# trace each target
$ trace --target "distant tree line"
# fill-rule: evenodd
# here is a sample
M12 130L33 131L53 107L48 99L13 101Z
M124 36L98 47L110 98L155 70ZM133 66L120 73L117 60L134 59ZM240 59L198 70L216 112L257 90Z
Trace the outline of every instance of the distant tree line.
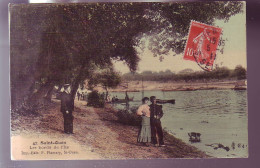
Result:
M211 80L219 80L230 79L239 80L246 79L246 69L244 68L240 65L239 65L234 69L230 69L226 67L217 68L214 70L210 72L206 71L194 71L190 69L185 69L179 72L180 73L175 73L169 70L157 72L147 71L145 71L141 73L127 73L122 75L122 79L125 80L130 80L128 81L136 80L141 81L139 80L150 81L163 81L161 82L170 81L190 81Z

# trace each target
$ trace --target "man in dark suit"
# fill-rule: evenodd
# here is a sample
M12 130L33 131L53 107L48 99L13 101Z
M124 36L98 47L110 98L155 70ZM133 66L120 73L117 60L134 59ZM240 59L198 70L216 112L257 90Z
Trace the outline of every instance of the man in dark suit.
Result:
M72 113L74 109L74 103L70 94L69 85L70 84L65 84L64 86L64 90L61 94L60 99L61 97L61 108L60 110L63 114L64 120L64 132L68 134L72 134L73 132L73 117Z
M160 105L156 104L156 97L151 95L150 100L152 104L150 105L151 117L150 115L151 125L151 129L152 143L156 145L157 146L165 146L164 143L163 136L163 132L160 119L162 118L163 114L162 105Z

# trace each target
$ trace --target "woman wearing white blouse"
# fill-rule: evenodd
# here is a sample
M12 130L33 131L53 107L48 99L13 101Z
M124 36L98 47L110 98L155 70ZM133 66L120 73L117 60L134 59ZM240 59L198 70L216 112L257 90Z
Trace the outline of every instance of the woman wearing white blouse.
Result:
M141 143L147 146L149 145L147 144L151 142L151 134L150 117L150 108L148 104L149 100L149 98L148 97L144 97L142 100L143 104L139 106L139 107L136 113L138 114L136 115L142 116L142 122L140 130L138 135L137 142Z

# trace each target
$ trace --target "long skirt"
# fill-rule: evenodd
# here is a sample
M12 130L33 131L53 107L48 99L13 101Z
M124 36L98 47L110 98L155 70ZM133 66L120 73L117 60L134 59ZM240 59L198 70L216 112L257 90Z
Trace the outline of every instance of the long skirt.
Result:
M151 142L151 129L150 122L150 118L145 116L142 116L142 122L140 130L138 135L137 142L142 142L144 143Z

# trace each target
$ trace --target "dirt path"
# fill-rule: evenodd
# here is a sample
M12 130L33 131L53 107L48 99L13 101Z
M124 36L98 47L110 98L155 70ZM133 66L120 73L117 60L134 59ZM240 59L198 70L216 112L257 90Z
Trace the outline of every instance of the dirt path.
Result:
M133 126L124 125L118 122L115 113L115 111L110 108L102 109L87 107L85 101L75 101L75 109L73 113L74 117L74 134L68 135L63 133L63 118L59 108L60 102L57 100L53 100L54 102L47 108L40 111L41 116L22 116L22 115L12 119L12 135L24 135L33 137L36 136L47 136L51 138L70 140L80 145L83 150L85 151L87 156L86 156L81 159L107 159L144 158L194 158L209 157L203 152L199 151L194 147L192 147L184 143L180 140L168 134L165 134L165 141L166 147L156 147L152 146L148 147L140 146L136 141L138 129L137 127Z

